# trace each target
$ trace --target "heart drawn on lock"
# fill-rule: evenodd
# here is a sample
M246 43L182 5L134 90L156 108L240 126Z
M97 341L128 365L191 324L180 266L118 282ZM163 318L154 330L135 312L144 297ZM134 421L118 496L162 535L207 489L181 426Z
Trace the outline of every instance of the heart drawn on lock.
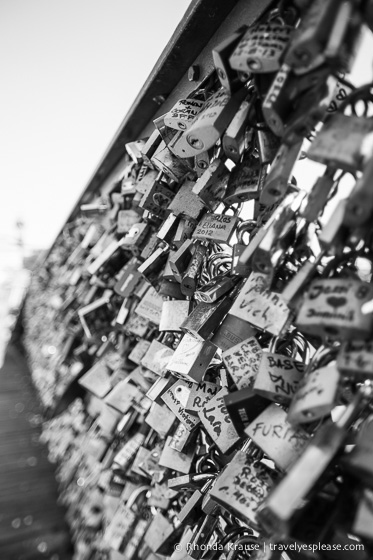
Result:
M331 296L326 299L327 304L328 304L334 308L337 308L342 306L346 304L347 303L347 299L344 297Z

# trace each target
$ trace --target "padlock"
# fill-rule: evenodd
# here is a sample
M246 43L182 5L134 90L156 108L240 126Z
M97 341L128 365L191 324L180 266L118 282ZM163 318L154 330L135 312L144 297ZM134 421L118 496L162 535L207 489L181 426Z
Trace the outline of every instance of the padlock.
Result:
M373 379L373 342L370 340L346 340L341 345L337 357L337 368L344 377L350 377L353 381L358 383Z
M243 238L245 233L251 234L255 229L258 223L254 220L249 220L241 222L236 229L237 243L233 244L232 257L231 273L238 276L247 277L249 276L252 270L251 265L248 263L241 264L240 258L247 246L247 243L245 243Z
M165 264L168 255L169 249L167 245L157 247L152 255L151 255L138 267L138 271L150 284L157 286L159 281L159 275Z
M195 244L195 251L193 256L183 277L181 284L181 292L187 297L192 297L195 292L200 273L207 251L207 244L197 241Z
M222 138L222 144L224 152L227 158L231 159L233 162L238 163L246 147L246 144L248 140L248 130L253 117L253 103L248 100L244 100L241 104L236 114L229 125Z
M227 351L237 344L242 342L246 339L255 335L256 331L248 322L230 313L228 313L216 331L212 339L212 342L223 351Z
M208 401L215 396L220 389L220 385L206 381L203 381L199 383L192 383L190 386L188 391L186 391L186 399L185 410L192 414L198 415L199 413L205 406Z
M256 133L256 145L258 150L259 158L261 165L271 164L273 160L280 147L281 139L273 133L271 129L263 122L258 123Z
M340 375L335 364L333 363L336 353L335 349L324 349L320 347L312 359L303 378L300 382L294 395L288 413L288 418L290 423L297 424L312 422L328 415L334 407L336 403L340 382Z
M304 205L300 210L300 215L309 222L313 222L318 219L319 215L323 212L326 203L334 186L336 184L333 178L334 174L334 169L327 169L325 173L317 179L307 197Z
M228 205L237 204L260 198L259 197L260 190L264 178L263 169L260 163L259 158L255 156L250 152L246 152L241 160L233 169L230 175L226 192L224 196L224 203Z
M365 338L371 334L373 316L363 314L362 307L366 302L372 299L373 294L371 284L352 278L324 278L313 280L305 294L296 319L296 324L301 332L313 334L323 338L334 338L338 337L342 340L353 338ZM353 255L345 255L342 260L337 258L328 265L329 270L333 271L334 267L352 259Z
M170 444L169 442L170 447L176 451L180 452L184 452L191 444L191 439L195 436L189 431L181 421L177 426L174 432L171 437Z
M360 24L360 19L353 1L342 4L337 0L328 0L324 2L319 0L310 4L302 20L293 37L284 59L296 72L302 73L318 66L326 60L333 68L340 68L350 57L350 52L353 47Z
M196 340L203 341L209 339L226 315L231 307L237 290L233 290L231 293L223 297L212 303L208 303L202 302L197 304L197 305L181 325L180 327L183 332L193 336Z
M204 375L216 352L217 348L211 341L200 341L191 336L187 333L181 340L173 355L168 363L167 368L172 372L188 380L198 382L202 381Z
M193 461L195 453L195 449L191 448L186 449L182 452L178 451L171 445L173 442L173 436L169 435L167 438L165 443L163 447L161 456L159 460L159 465L166 468L180 472L180 473L189 474Z
M141 361L141 365L146 368L161 376L165 376L168 365L174 353L173 349L156 340L152 340L149 348L144 356Z
M297 213L305 196L303 191L298 194L289 195L287 199L288 205L276 213L270 225L266 227L266 231L252 255L251 263L254 271L267 275L271 281L275 272L283 262L288 247L295 238L295 231L297 223Z
M275 482L274 481L267 466L259 462L253 460L251 456L244 451L238 450L230 462L217 478L216 482L210 492L210 495L220 504L229 511L233 511L235 516L252 526L257 527L256 513L260 504L265 498Z
M196 117L202 109L204 102L195 98L179 99L166 115L164 115L164 123L166 126L176 130L188 130Z
M174 550L174 546L182 533L181 526L179 526L179 530L175 529L174 525L162 513L158 512L153 518L144 536L144 541L155 554L163 554L167 556L171 554L171 550Z
M178 225L177 229L172 242L173 246L179 249L182 244L188 239L190 239L193 232L195 228L196 224L195 220L187 217L180 219Z
M193 157L213 147L229 124L237 111L246 93L243 87L231 96L224 89L220 89L211 95L189 129L181 134L180 136L176 135L169 145L174 154L181 158Z
M162 172L173 181L178 181L184 178L187 174L191 172L191 168L187 164L185 159L181 159L175 156L163 142L162 142L155 152L151 159L151 163L160 171ZM164 203L157 202L155 203L161 206L168 205L170 201L169 195ZM160 195L158 190L157 193L157 197L160 201Z
M229 172L222 159L216 158L209 166L197 181L193 187L193 193L198 196L198 197L209 210L213 212L216 210L224 196L229 176Z
M230 313L243 320L248 322L253 327L263 330L277 336L286 330L290 315L289 309L281 297L281 294L278 294L268 289L268 282L265 276L261 274L253 272L246 281L232 306Z
M161 397L162 400L175 415L181 423L183 423L186 428L189 432L193 431L199 423L200 421L197 417L186 412L182 397L184 388L188 388L188 382L182 380L178 380L165 391Z
M205 207L204 203L193 191L196 182L189 180L185 180L180 187L177 193L168 206L168 210L177 216L185 216L191 220L197 220Z
M269 403L267 399L257 395L251 388L247 387L227 394L224 398L225 405L232 422L238 434L242 437L246 436L245 430L255 418L256 418L268 407Z
M236 279L229 276L225 273L223 273L214 277L211 281L204 285L201 289L196 291L194 296L197 301L207 303L213 303L222 296L233 289L237 283Z
M242 36L248 27L246 25L239 28L239 29L230 35L213 48L212 52L212 56L218 77L223 88L230 93L237 88L239 81L229 62L229 58L239 42L241 41Z
M161 317L160 316L159 331L161 332L168 331L172 331L181 332L180 325L185 321L189 314L191 305L190 301L186 300L171 300L169 301L163 301Z
M170 258L169 260L169 264L175 279L177 282L181 283L184 275L190 262L192 258L195 247L192 239L188 239L184 241L184 242Z
M162 225L157 233L157 238L167 244L172 246L173 239L177 229L179 221L178 217L171 213L170 213Z
M127 262L127 263L119 273L117 280L114 286L114 291L119 295L125 298L130 297L139 283L141 278L141 274L136 270L140 263L135 256Z
M328 421L319 429L295 464L291 468L287 474L272 491L259 508L258 515L259 522L270 534L284 537L289 533L296 520L311 494L317 489L321 479L331 464L345 442L348 430L357 417L366 407L371 397L371 387L360 387L352 401L347 407L342 415L336 422Z
M148 224L143 222L134 224L125 236L121 239L121 245L124 249L129 250L135 255L139 255L141 249L150 232L150 228Z
M159 181L155 181L151 187L151 189L145 193L143 195L139 205L142 209L147 210L156 216L162 219L165 219L169 212L168 207L174 195L173 191L166 185Z
M151 159L156 151L159 147L163 140L161 135L158 129L154 129L154 130L141 149L141 154L143 162L147 164L152 170L153 168L151 163Z
M295 355L299 350L293 339L289 342L294 346L290 355L276 352L276 346L280 343L278 339L274 338L269 347L268 351L262 353L262 355L257 374L254 381L253 390L258 394L270 400L284 405L288 405L296 392L299 384L302 380L306 365L305 363L295 359ZM282 351L286 351L286 346Z
M238 221L237 215L218 214L206 213L202 218L197 225L192 237L194 239L199 239L203 241L212 241L218 243L228 244L233 234Z
M287 420L287 413L283 408L273 403L266 408L245 430L245 434L253 440L264 452L268 457L272 459L278 468L285 471L289 469L300 456L308 442L309 436L305 430L291 426Z
M199 417L206 431L215 442L219 450L224 454L230 450L240 441L240 437L235 428L227 411L224 401L224 397L228 394L228 390L226 388L222 388L213 398L209 400L205 408L199 412Z
M214 156L214 148L196 155L194 158L194 169L196 173L198 178L202 176L211 163Z
M153 402L149 411L145 418L145 424L152 429L163 439L168 435L172 428L176 420L174 413L164 404L161 405L155 402Z
M222 358L225 365L237 387L239 389L251 388L259 371L259 366L262 355L262 350L255 337L251 337L236 344L222 353Z
M288 147L285 143L281 145L273 161L269 172L265 178L260 195L260 203L266 206L271 206L283 198L286 193L290 181L293 168L300 155L302 142L299 142Z
M283 21L272 19L264 23L256 23L248 29L229 59L230 67L240 72L251 73L268 73L277 71L280 66L280 61L286 48L293 29L290 25L285 25Z
M163 303L163 299L156 291L153 287L146 287L146 291L141 300L135 308L136 314L147 319L156 325L159 325L162 311Z
M155 183L159 180L161 175L159 171L148 167L145 168L146 174L139 174L136 181L135 186L137 192L143 195L149 192L153 187Z
M363 171L363 165L364 159L361 152L362 145L365 137L373 131L373 124L371 120L354 115L348 116L341 113L335 113L327 121L312 143L310 148L307 153L308 157L312 160L350 172Z

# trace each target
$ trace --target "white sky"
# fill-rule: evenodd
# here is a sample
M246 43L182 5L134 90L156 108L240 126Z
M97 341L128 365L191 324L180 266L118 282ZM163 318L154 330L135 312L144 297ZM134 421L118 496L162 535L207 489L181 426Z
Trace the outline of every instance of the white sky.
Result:
M25 222L25 243L34 248L49 247L93 172L140 89L189 5L190 0L0 0L0 60L1 76L0 101L0 270L18 258L9 242L17 235L15 223L19 218Z

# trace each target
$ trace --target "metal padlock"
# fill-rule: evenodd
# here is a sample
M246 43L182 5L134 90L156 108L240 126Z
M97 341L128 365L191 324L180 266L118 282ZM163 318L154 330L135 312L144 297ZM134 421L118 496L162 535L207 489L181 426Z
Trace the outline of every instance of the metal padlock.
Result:
M317 220L319 216L323 211L332 190L336 183L333 178L333 169L327 169L325 173L317 179L307 197L306 202L300 210L300 216L310 222Z
M259 198L260 189L264 178L263 169L258 158L248 151L233 169L229 177L227 189L224 198L224 203L230 205L245 202Z
M161 438L165 438L171 430L176 420L176 417L172 411L163 403L162 406L155 402L153 402L149 412L145 418L145 424L151 427Z
M263 122L258 123L256 133L256 145L258 150L260 163L264 165L272 163L273 160L279 148L281 143L281 139Z
M222 352L223 361L238 389L252 388L259 371L259 367L262 356L262 350L255 337L250 337Z
M162 311L163 303L163 299L156 291L153 287L146 288L146 293L138 304L135 309L136 314L143 317L147 319L156 325L159 325Z
M300 456L308 442L309 436L303 429L291 426L287 420L287 413L283 408L273 403L262 412L245 430L246 435L252 439L275 463L278 468L285 471L289 469Z
M248 142L248 131L253 118L253 103L248 100L244 100L241 104L236 114L233 118L222 138L222 144L224 152L227 158L231 159L233 162L238 163L245 149Z
M220 504L229 511L233 511L235 515L250 525L257 525L256 513L259 506L266 497L274 484L274 481L267 466L261 463L253 461L252 457L244 451L236 451L236 453L233 458L227 466L218 477L209 494Z
M193 431L200 422L199 418L189 413L185 410L186 399L183 399L185 389L189 389L189 384L184 380L178 380L164 392L161 398L165 404L169 407L178 419L186 428L189 432Z
M301 331L325 338L339 338L343 340L351 338L366 338L371 334L373 317L362 312L362 306L373 298L373 289L371 285L361 280L346 278L322 278L311 282L300 307L296 319L296 324ZM334 270L332 263L330 269ZM336 264L339 265L338 258Z
M229 176L229 172L223 161L218 158L217 157L209 166L197 181L193 188L193 193L203 202L204 206L213 212L216 210L224 196Z
M143 162L147 164L152 170L153 168L151 163L151 159L154 154L159 147L163 140L161 135L158 129L154 129L154 130L141 149L141 154Z
M181 283L186 270L192 258L193 254L195 248L192 239L187 239L179 248L175 253L170 256L169 260L169 264L175 279L177 282Z
M180 187L174 198L172 200L167 209L177 216L185 216L192 220L197 220L205 207L205 205L201 199L194 193L195 182L190 180L185 180Z
M296 344L293 338L290 342L291 355L276 352L276 348L279 343L278 339L274 338L269 347L268 351L263 352L253 387L255 392L272 401L285 405L289 404L297 390L298 386L302 379L306 366L304 362L295 359L295 356L299 349ZM286 351L286 347L283 351Z
M234 426L238 434L244 438L246 435L245 430L251 422L261 414L268 406L268 400L255 393L252 389L247 387L230 393L224 397L225 404L229 415Z
M169 370L188 380L193 381L198 383L202 381L204 375L216 352L217 348L211 341L201 341L197 340L192 336L186 334L181 340L172 357L167 366Z
M152 340L149 348L144 356L141 361L141 365L147 368L157 374L161 376L165 376L168 365L174 353L172 349L167 346L156 340Z
M256 328L266 331L276 336L280 335L286 328L290 317L290 313L289 309L281 297L281 295L269 290L267 280L264 275L253 272L243 286L230 311L231 314L247 322Z
M237 111L241 102L246 94L245 90L242 88L231 97L224 89L221 89L211 95L187 132L183 132L180 136L175 136L173 140L169 145L174 154L181 158L193 157L213 147L219 139L227 127Z
M303 73L322 64L326 60L334 68L341 68L350 57L350 52L353 46L361 21L353 2L346 2L342 4L337 0L329 0L325 2L318 0L309 5L300 25L295 32L288 50L285 55L284 60L298 73Z
M191 169L184 159L179 158L172 153L166 145L162 142L159 147L154 154L151 159L151 163L160 171L161 171L168 177L174 181L179 181L183 179L187 174L191 172ZM166 202L169 203L169 200Z
M293 28L280 21L276 21L274 19L263 23L257 23L253 25L248 29L231 56L229 60L231 67L239 72L252 73L265 73L274 72L278 70L280 66L280 61L289 41Z
M157 233L157 238L167 244L171 246L173 245L173 239L177 229L179 221L178 217L171 212L165 220Z
M190 238L195 228L196 224L195 220L187 217L180 219L175 235L173 239L173 245L178 249L186 240Z
M204 102L194 98L179 99L164 117L164 124L169 127L176 130L188 130L196 117L202 109Z
M195 251L193 256L183 277L181 284L181 290L183 294L187 297L192 297L196 290L199 277L203 264L207 251L207 244L197 241L195 244Z
M299 424L312 422L328 415L335 406L337 398L340 382L340 375L335 364L329 362L335 359L335 349L325 351L321 348L314 356L310 364L309 369L299 384L296 392L292 400L288 413L289 422L293 424Z
M212 303L208 303L202 302L197 304L197 305L185 320L180 327L182 331L191 335L196 339L202 341L207 340L212 335L228 312L232 304L235 291L233 293L225 296L218 300Z
M150 190L144 194L139 204L139 206L145 210L147 210L156 216L162 219L165 219L169 212L168 207L174 195L173 191L166 185L159 181L155 181Z
M121 241L121 245L127 250L133 251L133 254L138 255L145 241L150 233L150 226L144 222L138 222L132 226L128 232Z
M341 346L338 352L337 359L337 367L338 369L344 377L349 377L356 382L362 382L373 379L373 342L370 340L346 340Z
M212 49L212 56L218 77L223 88L230 93L237 87L238 79L229 62L229 58L237 45L241 40L243 34L246 30L248 26L241 26L238 30L230 35L216 46Z
M365 137L373 131L373 120L353 115L349 116L340 113L336 113L330 117L316 137L307 153L308 157L312 160L329 165L354 173L357 171L363 171L363 160L361 149Z
M185 320L189 314L191 305L190 301L186 300L172 300L168 301L164 301L162 307L162 311L160 319L159 330L160 332L167 331L172 331L181 332L180 326Z
M237 344L242 342L246 339L255 335L256 331L248 322L230 313L228 313L216 331L216 332L212 339L212 342L223 351L227 351Z
M300 155L301 151L302 142L299 142L290 146L283 144L280 147L271 165L271 168L268 174L265 178L260 196L260 203L266 206L271 206L283 198L286 193L291 177L293 168Z
M175 449L171 445L173 441L173 436L168 436L165 443L163 447L161 456L159 460L159 465L182 473L187 474L190 472L195 453L195 449L189 449L184 452L179 451Z
M233 245L232 256L232 260L231 273L238 276L247 277L251 274L252 268L250 263L241 263L240 259L247 246L247 243L244 243L244 234L247 233L250 235L257 226L257 222L254 220L249 220L242 222L238 225L236 230L237 242ZM251 236L248 238L251 239Z
M206 431L214 441L220 451L224 454L233 448L239 441L240 437L235 428L225 406L224 397L229 394L227 388L221 388L216 395L209 400L205 408L199 412L199 417Z
M233 289L237 283L237 279L234 278L223 273L216 276L209 282L204 285L198 290L195 293L195 299L200 302L209 303L213 303L222 296Z
M219 214L207 213L202 218L197 225L192 237L194 239L199 239L205 241L212 241L218 243L223 243L228 244L235 230L238 220L238 216L236 215Z

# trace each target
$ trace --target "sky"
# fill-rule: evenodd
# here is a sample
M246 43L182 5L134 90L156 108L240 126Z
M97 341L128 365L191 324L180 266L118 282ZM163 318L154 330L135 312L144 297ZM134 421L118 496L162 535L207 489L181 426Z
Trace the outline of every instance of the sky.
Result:
M186 10L191 0L0 0L0 59L1 77L0 100L0 278L2 270L19 262L19 253L14 242L18 234L16 221L24 222L24 239L27 248L46 248L50 246L99 162L115 133Z

